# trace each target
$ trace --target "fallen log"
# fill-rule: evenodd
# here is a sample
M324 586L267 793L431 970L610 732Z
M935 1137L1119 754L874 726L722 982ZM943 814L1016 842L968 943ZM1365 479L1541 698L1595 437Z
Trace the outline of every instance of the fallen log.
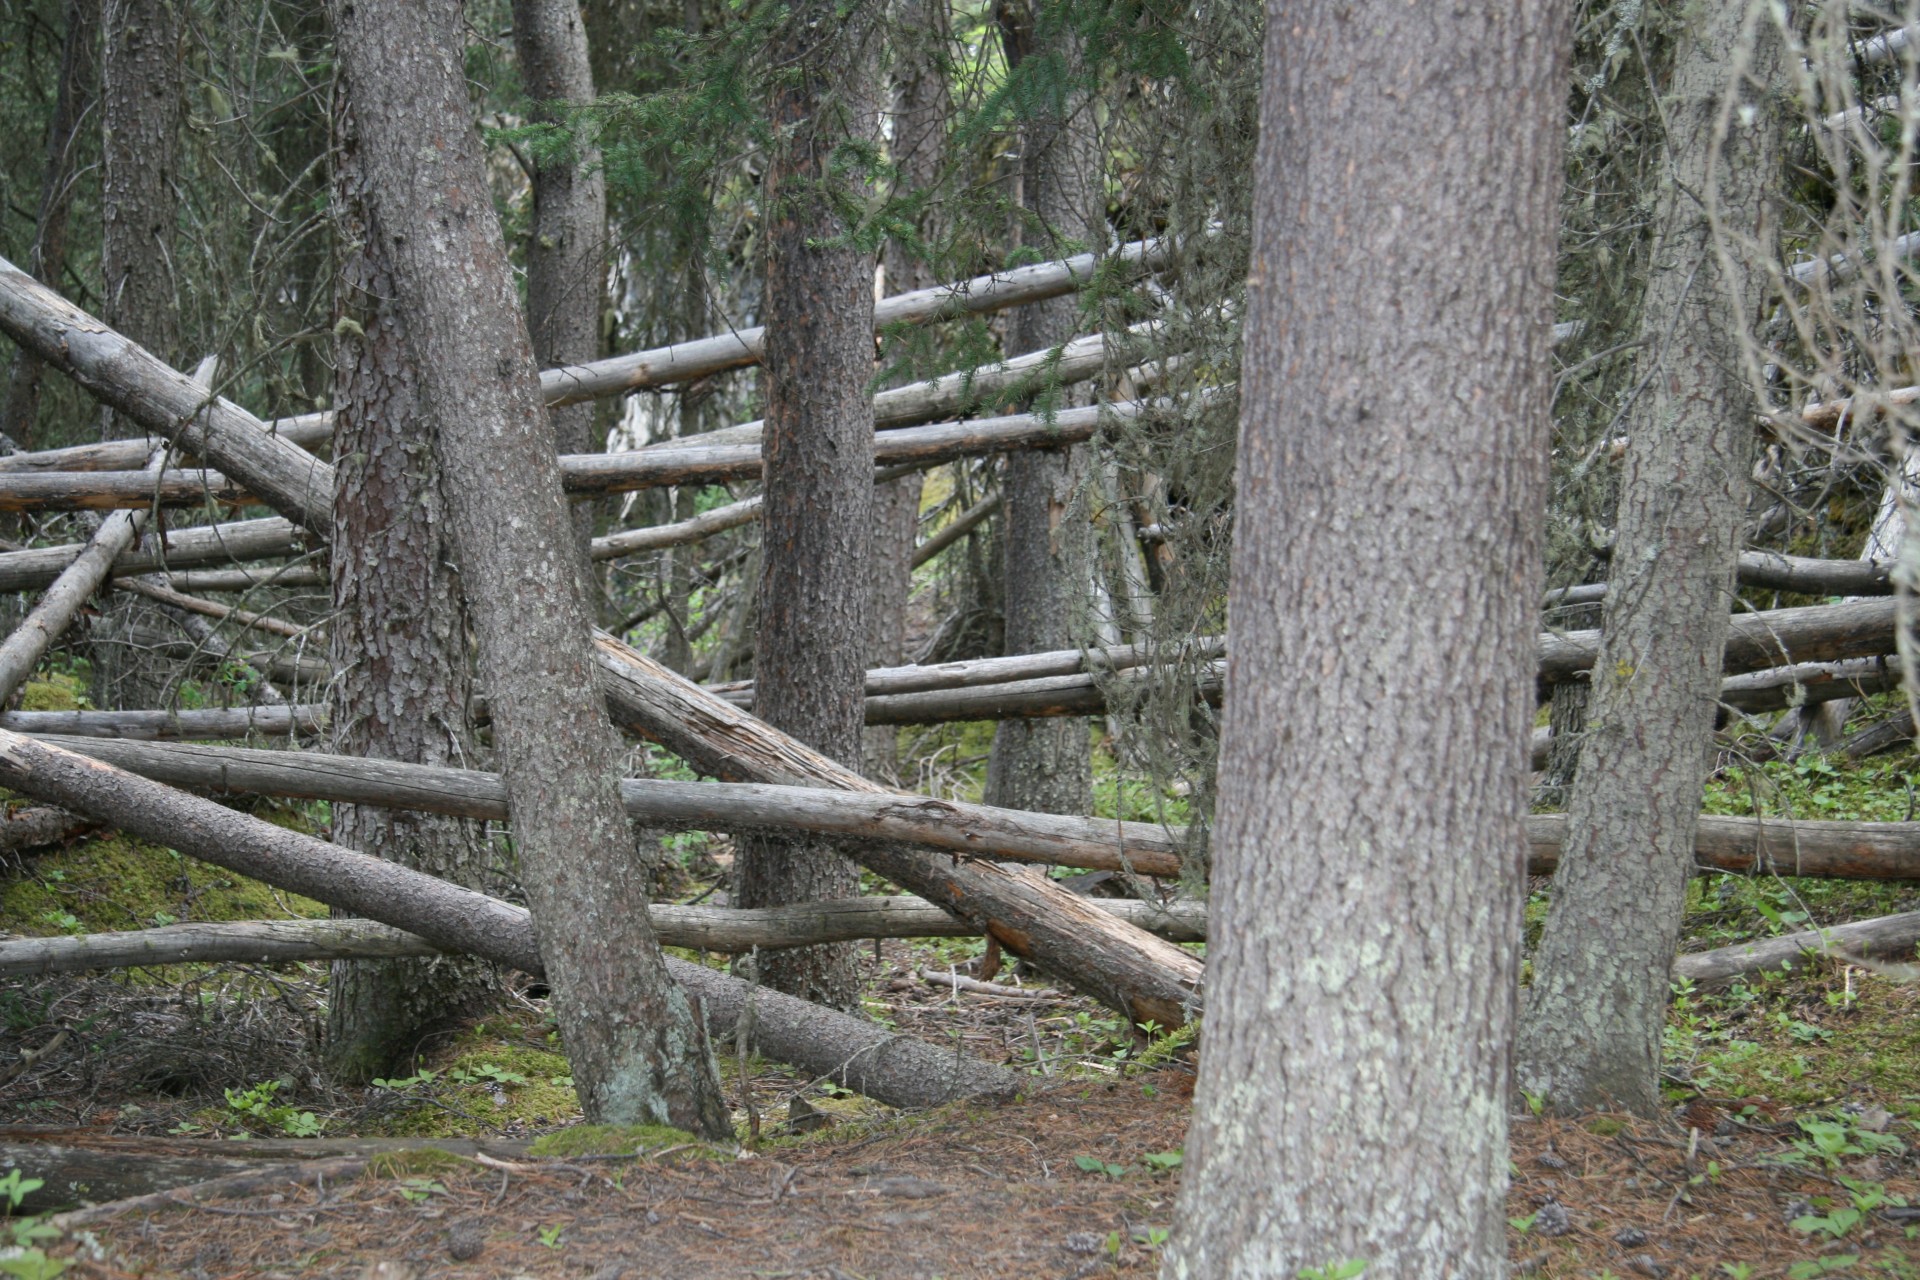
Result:
M798 786L624 779L620 788L627 813L642 824L663 829L818 834L854 840L898 841L970 856L993 857L1170 878L1181 875L1181 833L1151 824L1017 811L878 790L854 793ZM35 739L171 786L218 793L328 800L499 821L508 819L506 792L498 774L389 761L301 752L40 736Z
M1770 552L1746 551L1739 558L1737 580L1741 586L1818 596L1874 596L1892 594L1889 562L1806 558Z
M878 842L862 842L847 852L869 869L980 928L1013 954L1031 958L1055 975L1137 1023L1151 1020L1166 1028L1181 1026L1200 1008L1201 962L1176 946L1112 918L1035 871ZM912 807L940 804L922 797L900 797L754 718L603 633L595 636L595 656L608 709L617 725L657 741L701 771L726 780L746 780L894 796L894 804Z
M1890 410L1902 409L1920 402L1920 386L1905 386L1881 392L1872 392L1825 402L1810 403L1803 408L1799 416L1801 424L1806 427L1831 433L1839 427L1842 421L1849 420L1857 424L1871 422Z
M262 706L187 710L8 712L0 715L0 729L37 736L53 735L84 739L156 741L230 740L259 735L270 737L311 737L325 731L328 709L322 704L297 704L288 706Z
M1876 657L1894 650L1895 600L1885 598L1733 615L1722 668L1730 675L1797 663ZM1540 643L1540 680L1543 686L1576 677L1591 667L1599 648L1599 629L1543 634Z
M163 845L347 911L413 932L443 947L464 951L536 975L543 971L526 910L383 860L330 845L56 747L0 730L0 783ZM1011 1094L1021 1082L1013 1073L884 1030L870 1023L742 982L690 963L668 958L675 979L699 1000L712 1032L725 1035L751 1001L755 1044L766 1055L896 1106L922 1106L978 1094Z
M1765 669L1731 677L1723 682L1720 699L1724 706L1746 714L1857 697L1898 687L1902 680L1899 659L1891 655L1824 663L1805 663Z
M1793 820L1704 815L1699 820L1695 851L1695 869L1734 873L1845 879L1920 880L1920 822L1889 823ZM1529 875L1551 875L1556 868L1566 825L1565 814L1534 814L1526 818L1530 849Z
M309 564L295 564L255 569L211 570L176 572L167 575L168 584L176 590L184 592L242 592L268 586L289 589L323 587L328 586L328 578L324 570Z
M152 475L136 471L54 472L0 473L0 511L20 512L70 510L101 510L196 506L208 502L227 507L246 505L254 501L246 490L216 471L187 469Z
M0 853L16 853L62 843L95 829L98 824L54 807L38 806L0 814Z
M917 569L937 556L949 546L969 533L1000 508L1001 496L996 493L987 496L922 542L914 551L910 561L910 568Z
M450 953L425 939L377 921L346 917L336 919L179 924L133 931L0 940L0 977L188 963L276 963L429 956ZM661 944L727 954L868 939L978 936L972 927L919 898L898 896L820 902L780 908L746 909L655 904L649 912ZM1175 941L1205 941L1206 904L1184 900L1166 906L1128 899L1091 899L1100 909Z
M274 517L168 531L162 540L150 537L115 560L112 571L120 575L144 574L162 570L200 568L301 554L310 548L306 534L285 518ZM45 588L80 555L82 548L78 543L59 546L0 553L0 593Z
M1853 957L1911 961L1920 942L1920 912L1908 912L1678 956L1672 970L1675 978L1689 980L1703 986L1716 986L1753 973L1775 970L1806 960L1830 958L1844 962Z
M64 371L99 401L120 412L149 432L216 466L321 539L331 536L332 467L271 433L258 418L224 398L210 398L188 378L0 258L0 330L47 363Z

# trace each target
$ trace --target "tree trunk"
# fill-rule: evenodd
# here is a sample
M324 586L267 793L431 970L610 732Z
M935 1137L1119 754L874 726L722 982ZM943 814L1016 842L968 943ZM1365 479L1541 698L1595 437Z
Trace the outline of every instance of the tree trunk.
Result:
M391 237L367 215L369 193L351 109L341 102L335 109L333 212L344 257L335 275L334 518L331 563L334 611L329 636L335 672L331 695L331 748L342 755L471 768L480 759L468 716L472 679L468 632L408 333L387 255ZM330 977L325 1057L330 1074L344 1083L362 1084L380 1075L405 1075L408 1060L425 1038L490 1002L498 992L489 966L467 957L334 963ZM332 808L335 842L482 891L489 855L475 824L458 818L347 804Z
M600 332L607 250L605 181L596 148L585 147L564 159L535 165L532 177L534 213L526 253L528 316L535 355L540 367L588 363L601 355ZM533 121L556 121L565 107L590 104L595 98L587 32L577 0L513 0L514 44L524 90L533 105ZM604 442L595 440L595 408L590 402L551 408L549 415L557 447L562 454L599 453ZM591 592L595 584L588 557L594 526L593 504L581 503L572 508L583 585Z
M1568 803L1569 838L1539 950L1516 1059L1518 1084L1560 1111L1616 1106L1649 1116L1659 1111L1658 1067L1670 969L1678 941L1728 631L1728 610L1746 501L1755 402L1744 373L1742 339L1761 319L1767 284L1759 261L1737 261L1744 247L1716 245L1716 223L1760 245L1771 243L1771 191L1778 179L1781 118L1776 104L1784 43L1772 17L1743 4L1690 8L1680 20L1666 120L1668 164L1642 321L1645 370L1626 430L1629 436L1586 740Z
M1383 0L1269 3L1248 297L1231 591L1232 630L1213 862L1206 1041L1166 1277L1294 1277L1352 1262L1397 1280L1504 1276L1509 1041L1518 971L1529 700L1524 690L1539 596L1550 411L1549 354L1568 24L1564 4L1408 6ZM1434 544L1434 512L1445 512L1453 536ZM1497 261L1474 247L1500 243Z
M491 707L495 743L509 791L520 868L554 993L554 1007L586 1116L597 1123L666 1123L711 1136L731 1132L712 1054L692 1005L669 975L647 922L646 871L630 858L633 836L616 792L618 759L613 731L597 709L586 616L576 575L551 570L572 560L574 545L529 339L520 312L462 74L461 15L457 0L390 6L337 1L331 6L349 102L356 115L372 223L388 238L396 310L404 319L413 350Z
M833 201L860 193L859 184L838 172L845 148L877 142L878 110L871 98L877 64L878 0L859 0L847 14L827 0L802 0L789 11L770 56L788 71L773 92L769 116L781 135L764 180L767 257L765 295L767 416L764 431L765 481L754 657L761 719L839 762L859 764L869 585L867 559L873 516L873 260L853 242ZM858 870L829 844L749 839L736 852L734 902L743 907L775 906L858 894ZM849 1011L859 1006L856 947L846 943L761 958L758 978L776 990Z
M80 123L90 108L96 91L99 0L67 0L63 7L64 29L61 63L53 110L47 126L46 165L31 243L24 263L29 273L57 290L66 264L66 241L79 156ZM0 437L22 450L35 448L40 391L45 364L36 353L23 348L15 353L0 430Z
M1088 466L1082 449L1009 455L1003 477L1004 652L1014 654L1059 649L1078 642L1074 619L1083 610L1090 562L1090 528L1082 500ZM1104 192L1089 96L1075 84L1023 123L1021 146L1022 241L1060 252L1105 248ZM988 763L986 797L994 805L1049 812L1085 812L1091 807L1091 760L1087 724L1079 719L1003 721L996 729ZM1009 66L1040 54L1062 64L1054 74L1075 77L1085 74L1077 35L1064 29L1060 10L1017 2L999 8ZM1015 357L1050 351L1074 338L1078 325L1078 299L1068 295L1014 312L1008 323L1007 350Z
M178 198L178 133L183 111L182 78L184 55L179 0L103 0L102 124L104 134L102 208L103 216L102 262L105 279L103 319L171 368L183 358L174 262ZM131 434L143 424L129 422L117 435Z

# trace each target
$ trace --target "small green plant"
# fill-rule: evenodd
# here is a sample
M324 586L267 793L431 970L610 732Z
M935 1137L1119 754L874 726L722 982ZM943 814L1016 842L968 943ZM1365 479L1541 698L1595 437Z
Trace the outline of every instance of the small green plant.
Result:
M403 1180L398 1189L400 1195L406 1200L412 1203L424 1203L436 1194L449 1194L443 1184L437 1180L425 1177L411 1177Z
M374 1088L393 1090L402 1090L431 1083L438 1078L438 1073L430 1069L422 1068L415 1073L406 1077L392 1078L374 1078L371 1083Z
M1183 1163L1183 1150L1172 1151L1146 1154L1141 1160L1151 1173L1168 1173L1181 1167Z
M1332 1262L1320 1267L1304 1267L1297 1274L1297 1280L1348 1280L1361 1275L1366 1271L1368 1264L1365 1260L1349 1259L1342 1261Z
M1753 1273L1752 1265L1742 1262L1726 1262L1719 1265L1719 1271L1735 1280L1751 1280Z
M1789 1280L1816 1280L1820 1277L1846 1271L1860 1262L1859 1255L1842 1255L1817 1259L1812 1259L1794 1263L1787 1273Z
M550 1250L556 1251L564 1247L564 1225L555 1224L547 1226L540 1227L537 1232L539 1243L544 1247Z
M531 1082L528 1076L491 1063L483 1063L476 1066L455 1068L450 1077L455 1083L491 1083L501 1085L525 1085Z
M1126 1166L1105 1162L1096 1157L1082 1155L1075 1158L1074 1163L1076 1167L1085 1172L1101 1174L1113 1179L1117 1179L1125 1175Z
M1825 1209L1825 1213L1801 1215L1791 1223L1795 1228L1804 1232L1824 1234L1833 1239L1840 1239L1876 1210L1887 1207L1906 1207L1908 1201L1902 1196L1888 1192L1883 1184L1838 1175L1838 1180L1848 1192L1848 1203L1838 1204L1828 1197L1820 1197L1815 1200L1815 1207Z
M1509 1225L1522 1235L1529 1233L1534 1225L1538 1217L1537 1213L1522 1216L1508 1217Z
M224 1090L229 1109L238 1116L248 1117L292 1137L311 1137L319 1135L323 1125L311 1111L302 1111L277 1100L277 1094L288 1082L276 1079L262 1082L243 1090L230 1089Z
M1796 1122L1805 1136L1794 1140L1791 1150L1776 1157L1779 1162L1789 1164L1804 1164L1810 1159L1818 1159L1830 1169L1837 1168L1845 1158L1883 1154L1898 1154L1905 1150L1905 1143L1892 1135L1861 1128L1851 1116L1841 1113L1833 1118L1802 1117Z
M60 1237L61 1232L43 1224L34 1216L9 1220L8 1226L13 1245L0 1258L0 1273L18 1280L51 1280L72 1266L72 1261L49 1257L40 1245ZM44 1185L44 1179L24 1177L18 1169L11 1169L0 1180L0 1197L4 1197L9 1215L17 1210L28 1194Z

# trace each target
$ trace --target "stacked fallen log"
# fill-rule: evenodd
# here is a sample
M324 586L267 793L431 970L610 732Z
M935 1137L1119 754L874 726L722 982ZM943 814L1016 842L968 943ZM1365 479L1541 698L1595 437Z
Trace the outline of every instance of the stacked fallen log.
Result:
M464 951L537 976L543 972L527 911L384 860L325 843L55 747L0 730L0 784L245 875L419 935L440 947ZM754 1042L762 1053L896 1106L924 1106L966 1095L1011 1093L1020 1081L1011 1073L886 1031L868 1022L774 993L690 963L669 959L674 978L697 998L714 1034L726 1034L751 1002Z

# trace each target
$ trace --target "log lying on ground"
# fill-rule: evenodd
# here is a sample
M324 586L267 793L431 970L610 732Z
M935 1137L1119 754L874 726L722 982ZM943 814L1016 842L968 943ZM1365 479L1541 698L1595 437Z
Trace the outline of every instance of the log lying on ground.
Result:
M68 510L101 510L196 506L209 502L228 507L250 504L253 500L246 490L220 473L201 469L187 469L149 475L136 471L0 473L0 511L21 512Z
M1702 815L1696 837L1695 866L1700 869L1734 873L1848 879L1920 880L1920 822L1889 823L1791 820ZM1567 822L1564 814L1539 814L1527 816L1530 852L1528 874L1551 875L1556 868Z
M0 715L0 729L31 735L55 735L86 739L145 741L233 740L258 735L270 737L310 737L325 731L328 710L322 703L297 705L181 710L8 712Z
M200 568L301 554L310 548L307 536L296 526L284 518L270 517L166 532L164 544L152 536L114 561L113 573L131 576L161 570ZM0 593L44 588L78 557L82 549L77 543L59 546L0 553Z
M914 551L910 561L910 568L916 569L936 557L949 546L969 533L999 509L1002 497L996 493L989 495L922 542Z
M904 842L953 853L1164 877L1179 876L1182 833L1152 824L1017 811L883 791L853 793L798 786L627 779L621 783L625 810L638 822L663 829L818 834L859 840ZM506 790L497 774L316 753L49 737L43 741L172 786L223 793L313 799L440 813L479 820L507 820Z
M983 930L1013 954L1029 957L1080 991L1123 1013L1132 1022L1154 1021L1167 1028L1183 1025L1200 1006L1201 962L1173 945L1108 916L1035 871L869 841L847 849L849 854L871 870ZM891 796L895 804L914 808L942 803L890 792L748 715L603 633L595 637L595 654L609 711L617 725L655 740L703 772L725 779L818 787Z
M38 806L0 814L0 853L10 853L36 849L64 842L97 828L97 823L54 807Z
M1888 598L1733 615L1723 668L1729 675L1796 663L1833 661L1878 656L1894 650L1895 602ZM1600 632L1596 629L1543 635L1540 644L1540 679L1543 685L1574 678L1591 667L1598 649Z
M276 587L289 589L326 587L329 579L323 569L306 563L274 567L225 570L184 571L167 574L168 584L176 590L184 592L246 592L262 587Z
M180 924L142 930L0 941L0 977L187 963L272 963L429 956L448 952L425 939L376 921L346 917L335 919ZM728 954L863 939L978 936L971 927L919 898L896 896L821 902L781 908L743 909L655 904L649 915L662 944ZM1205 941L1206 904L1184 900L1165 906L1127 899L1092 899L1101 910L1177 941Z
M331 535L332 467L271 433L258 418L223 398L210 398L189 379L0 258L0 330L52 366L61 369L95 397L150 432L211 463L323 540Z
M1741 586L1820 596L1874 596L1892 594L1891 563L1876 561L1821 559L1793 556L1770 552L1748 551L1740 555L1737 579Z
M1809 404L1803 408L1799 416L1801 424L1809 428L1830 432L1836 431L1843 419L1858 423L1871 422L1887 411L1907 408L1920 402L1920 386L1906 386L1886 391Z
M1754 973L1775 970L1808 959L1830 957L1844 961L1851 957L1911 962L1920 943L1920 912L1909 912L1679 956L1672 969L1675 977L1711 987Z
M59 748L0 730L0 783L179 851L363 916L413 932L442 947L471 953L537 976L543 971L526 910L371 856L335 847ZM1021 1083L1015 1074L887 1031L869 1023L669 958L674 978L698 998L714 1034L726 1034L752 1001L755 1044L763 1054L895 1106L922 1106L979 1094L1010 1095Z
M1765 669L1728 678L1723 682L1720 700L1725 706L1747 714L1857 697L1898 687L1902 678L1898 657L1882 656L1827 663L1805 663Z

